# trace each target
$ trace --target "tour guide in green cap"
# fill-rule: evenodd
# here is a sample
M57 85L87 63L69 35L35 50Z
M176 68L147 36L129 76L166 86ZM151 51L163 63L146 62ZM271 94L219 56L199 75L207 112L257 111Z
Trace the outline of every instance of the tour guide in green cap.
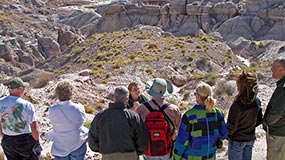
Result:
M35 113L35 109L32 103L21 98L24 94L25 88L30 84L22 81L24 80L18 78L14 78L6 84L9 89L10 95L0 98L0 112L1 116L0 129L0 135L3 136L1 145L8 160L13 160L17 159L26 160L39 160L41 151L41 147L39 143L39 133L38 124Z
M16 77L14 78L7 83L7 85L9 89L13 89L18 88L22 86L24 87L28 87L29 85L30 84L26 82L22 82L24 81L18 77Z

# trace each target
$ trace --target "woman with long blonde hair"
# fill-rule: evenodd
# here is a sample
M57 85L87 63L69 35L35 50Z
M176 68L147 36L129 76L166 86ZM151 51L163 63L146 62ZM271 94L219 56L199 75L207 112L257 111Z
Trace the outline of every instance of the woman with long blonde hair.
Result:
M177 138L174 145L173 154L175 160L185 160L183 159L192 160L192 159L199 160L214 160L216 156L216 149L222 147L216 142L219 142L227 137L227 130L224 119L224 115L219 109L215 107L216 101L213 97L212 87L206 83L201 82L197 85L195 94L196 100L196 105L192 108L187 111L183 116L180 126Z

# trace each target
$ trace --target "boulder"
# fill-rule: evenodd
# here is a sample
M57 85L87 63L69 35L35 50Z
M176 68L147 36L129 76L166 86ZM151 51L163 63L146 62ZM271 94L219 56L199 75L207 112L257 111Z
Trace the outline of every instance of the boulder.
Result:
M36 36L38 41L38 49L42 56L46 58L53 57L51 56L57 55L61 53L60 48L60 46L57 41L56 41L50 37L44 37Z
M176 86L179 87L184 86L187 82L187 77L183 75L172 75L171 78L172 83Z

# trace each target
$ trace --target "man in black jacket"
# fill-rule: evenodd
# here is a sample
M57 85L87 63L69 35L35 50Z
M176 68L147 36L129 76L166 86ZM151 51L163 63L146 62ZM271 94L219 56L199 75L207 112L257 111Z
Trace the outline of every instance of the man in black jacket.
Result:
M276 84L277 84L277 86L267 106L266 111L264 116L264 120L263 124L264 128L267 133L266 140L267 138L267 160L284 160L285 158L285 57L280 57L275 60L272 65L271 72L272 70L272 76L273 78L278 80Z
M115 89L114 96L114 103L109 103L109 108L102 111L97 114L93 120L90 127L88 139L89 146L93 151L101 153L104 160L109 160L113 159L120 160L124 160L128 159L133 160L139 159L139 155L144 153L147 148L148 142L148 133L143 121L138 114L131 110L126 108L125 105L128 101L129 93L128 89L125 87L119 87Z

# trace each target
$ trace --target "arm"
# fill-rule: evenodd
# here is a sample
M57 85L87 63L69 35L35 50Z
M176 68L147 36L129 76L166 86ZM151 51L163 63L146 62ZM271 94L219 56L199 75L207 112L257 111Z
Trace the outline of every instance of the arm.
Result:
M148 140L149 136L148 131L143 121L139 116L140 115L136 116L137 126L137 127L135 131L135 135L136 139L135 137L136 150L138 155L142 154L147 150L148 144Z
M218 116L217 114L218 118L218 119L220 123L219 131L220 135L220 139L223 140L227 138L228 132L227 126L224 119L224 114L220 111L218 111Z
M88 135L88 139L87 139L90 149L95 152L99 152L99 133L97 125L98 113L93 120L90 126L90 127Z
M30 125L32 133L33 138L37 141L39 141L39 130L38 123L39 122L35 121L30 124Z
M265 124L269 126L274 125L281 117L282 119L283 114L285 110L285 89L284 87L277 90L276 89L276 94L275 91L270 101L268 106L267 107L265 114L264 119Z
M2 137L3 136L2 125L0 122L0 136Z
M235 103L233 103L230 108L228 117L227 121L227 125L228 133L229 135L233 135L236 131L237 129L238 123L240 116L240 111L238 105Z
M261 102L257 97L256 102L258 106L258 111L256 123L255 127L260 126L258 125L262 124L263 120L263 116L261 106Z
M79 104L79 116L77 116L78 118L78 122L80 122L80 125L79 128L80 126L81 128L82 124L83 126L86 121L86 114L84 106L81 104Z
M178 135L174 144L173 152L173 156L176 160L185 158L185 157L183 157L185 151L188 145L190 145L191 138L190 135L191 130L192 126L188 121L188 119L186 115L184 114L180 125ZM186 158L187 159L187 156Z

